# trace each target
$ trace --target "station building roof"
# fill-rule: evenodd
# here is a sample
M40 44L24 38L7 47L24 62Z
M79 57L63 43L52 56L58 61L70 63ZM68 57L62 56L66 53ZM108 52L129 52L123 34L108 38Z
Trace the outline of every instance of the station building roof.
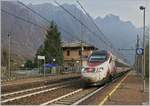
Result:
M65 49L69 48L76 49L81 48L81 42L79 41L75 41L77 42L62 42L62 48ZM82 42L82 46L85 48L88 48L93 50L97 50L97 49L94 45L88 44L84 42Z

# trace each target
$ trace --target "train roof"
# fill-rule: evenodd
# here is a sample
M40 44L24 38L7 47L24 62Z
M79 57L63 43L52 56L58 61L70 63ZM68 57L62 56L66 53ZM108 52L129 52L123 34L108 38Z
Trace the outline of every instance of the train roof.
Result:
M108 54L110 52L106 50L95 50L97 51L93 51L92 55L93 53L93 55L104 54Z

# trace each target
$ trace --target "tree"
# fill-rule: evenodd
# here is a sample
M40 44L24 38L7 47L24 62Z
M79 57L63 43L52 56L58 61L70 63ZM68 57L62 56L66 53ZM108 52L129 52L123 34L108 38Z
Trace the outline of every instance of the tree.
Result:
M57 28L56 24L53 22L51 22L51 24L48 28L46 32L44 43L44 45L41 45L39 49L38 50L36 55L44 55L46 60L46 63L52 63L53 61L53 59L55 59L55 63L59 65L62 65L63 63L63 53L61 45L60 33Z
M31 69L33 68L33 64L31 60L27 60L24 66L25 67Z

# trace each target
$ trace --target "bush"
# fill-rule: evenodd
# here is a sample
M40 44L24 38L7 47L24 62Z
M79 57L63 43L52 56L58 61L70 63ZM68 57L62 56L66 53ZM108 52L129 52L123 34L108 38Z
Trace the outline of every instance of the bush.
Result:
M24 66L26 68L32 69L34 65L31 60L27 60Z

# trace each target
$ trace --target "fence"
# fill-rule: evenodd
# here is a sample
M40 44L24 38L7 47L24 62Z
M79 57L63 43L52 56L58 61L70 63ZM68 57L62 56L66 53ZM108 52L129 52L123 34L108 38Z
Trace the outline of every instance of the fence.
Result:
M56 66L57 67L45 68L45 74L44 71L42 68L37 68L29 69L25 68L27 69L24 69L20 68L22 69L12 70L9 72L11 73L10 76L8 70L4 67L0 68L2 69L1 74L1 79L4 80L10 80L17 79L32 78L37 77L48 76L52 76L64 74L71 74L73 75L75 73L80 74L81 68L82 67L70 67Z

